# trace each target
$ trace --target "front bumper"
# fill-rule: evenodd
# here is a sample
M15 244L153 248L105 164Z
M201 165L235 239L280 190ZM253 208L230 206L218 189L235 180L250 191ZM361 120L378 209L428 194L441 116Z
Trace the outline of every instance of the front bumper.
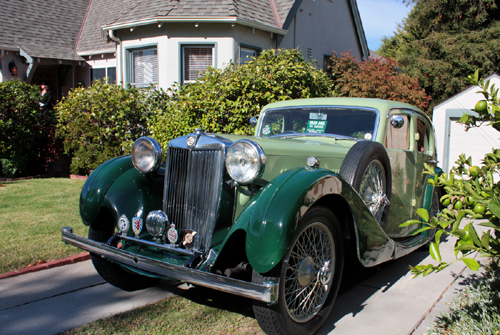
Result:
M178 265L172 264L148 257L131 253L125 250L119 249L109 245L78 236L73 234L73 229L65 226L62 230L62 241L121 264L129 266L153 274L178 280L182 282L186 282L252 299L262 301L271 304L276 303L278 298L278 283L267 281L262 284L257 284L197 270Z

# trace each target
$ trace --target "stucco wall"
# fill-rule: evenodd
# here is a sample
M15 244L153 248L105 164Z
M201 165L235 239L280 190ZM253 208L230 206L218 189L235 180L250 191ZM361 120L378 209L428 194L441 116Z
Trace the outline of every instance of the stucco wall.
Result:
M331 55L334 49L338 54L343 51L347 51L351 50L353 55L359 60L362 60L362 51L360 46L352 13L349 4L349 0L304 0L301 5L288 29L288 32L280 44L280 47L290 49L298 47L306 57L316 59L321 67L324 55Z
M466 112L473 114L471 110L479 100L485 99L482 95L475 93L480 89L476 86L473 86L440 104L433 109L433 123L436 131L437 151L439 164L445 171L449 171L455 161L457 160L460 153L464 153L468 156L471 156L474 165L479 165L486 152L491 152L492 147L500 148L500 133L486 124L479 128L470 130L466 132L463 125L457 124L456 120L462 116ZM497 88L500 84L500 76L494 75L489 77L492 85L494 82Z
M122 40L121 47L117 47L117 81L127 81L128 61L128 50L150 46L156 46L158 51L158 73L159 87L168 88L175 82L181 82L181 49L183 45L214 45L214 60L216 68L223 68L232 60L239 60L240 43L262 49L267 49L275 47L275 36L259 30L237 25L201 23L196 28L195 23L164 24L160 27L153 25L136 28L132 31L128 30L120 30L118 37Z

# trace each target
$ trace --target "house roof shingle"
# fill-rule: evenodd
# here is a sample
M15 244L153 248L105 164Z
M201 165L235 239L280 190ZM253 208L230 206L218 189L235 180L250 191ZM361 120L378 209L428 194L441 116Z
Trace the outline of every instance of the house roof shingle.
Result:
M275 28L280 29L295 1L296 0L263 0L259 1L251 0L116 0L112 1L106 0L92 0L88 12L76 49L79 54L90 54L94 52L109 52L114 51L115 45L107 42L102 33L102 26L118 26L126 24L134 24L142 21L157 20L200 18L237 18ZM276 22L270 1L275 3L280 22Z
M84 60L74 50L75 43L90 0L74 0L70 1L62 0L41 1L29 0L18 1L14 0L3 0L0 15L2 26L0 37L0 48L16 50L20 48L32 57L45 58L53 58L63 60Z

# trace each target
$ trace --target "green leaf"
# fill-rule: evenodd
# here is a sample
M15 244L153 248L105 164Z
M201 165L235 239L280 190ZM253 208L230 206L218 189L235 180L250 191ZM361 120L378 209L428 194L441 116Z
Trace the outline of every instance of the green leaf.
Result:
M488 205L488 209L498 218L500 218L500 203L493 199L491 199Z
M485 234L484 232L481 238L481 244L485 249L489 249L490 231L488 230Z
M431 257L435 260L440 263L441 261L441 257L440 253L439 246L438 244L433 242L434 243L431 243L429 250Z
M428 211L424 208L420 208L415 212L425 221L423 222L428 222L429 220L429 215Z
M422 222L418 220L410 220L408 221L407 221L399 225L399 227L405 227L418 224L421 224Z
M482 222L484 223L479 223L480 226L482 226L495 229L495 230L500 231L500 225L497 225L491 222Z
M471 239L475 246L480 247L481 247L481 242L473 225L472 222L468 224L467 224L465 228L465 230L469 232L469 235Z
M474 271L475 271L479 270L480 266L480 265L475 259L467 258L463 258L462 260L466 265L468 268Z

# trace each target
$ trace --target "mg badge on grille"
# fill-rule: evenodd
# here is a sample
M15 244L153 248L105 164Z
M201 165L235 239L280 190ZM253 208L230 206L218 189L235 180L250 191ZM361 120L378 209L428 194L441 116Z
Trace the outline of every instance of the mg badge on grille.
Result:
M171 223L170 228L167 233L168 239L171 244L175 244L177 242L178 238L178 232L175 228L175 225Z
M187 140L187 145L190 147L194 145L195 141L195 137L191 136L189 136Z
M132 227L134 232L137 238L143 227L143 221L142 219L137 217L133 217L132 222Z
M129 228L129 221L127 217L123 214L124 215L121 215L118 221L118 229L124 234L126 234Z

